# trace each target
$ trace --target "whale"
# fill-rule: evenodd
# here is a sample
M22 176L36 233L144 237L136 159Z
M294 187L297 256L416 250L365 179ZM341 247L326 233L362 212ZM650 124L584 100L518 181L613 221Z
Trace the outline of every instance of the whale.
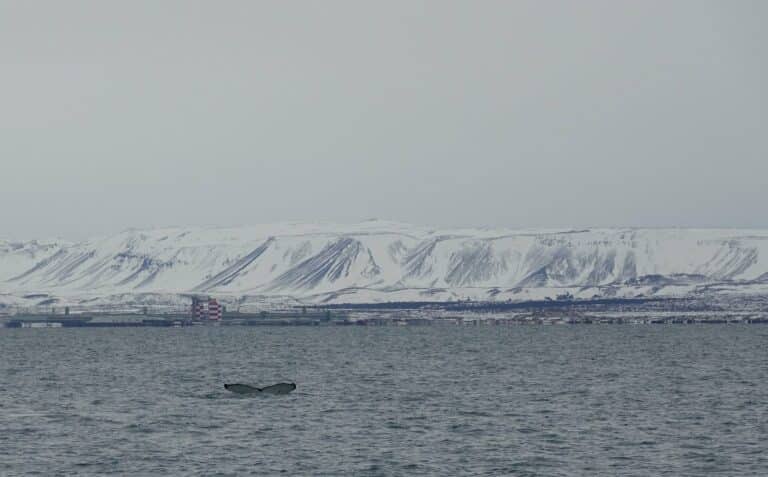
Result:
M296 389L296 383L279 383L262 388L248 385L246 384L234 383L232 384L224 384L224 388L229 391L238 394L275 394L273 395L287 394Z

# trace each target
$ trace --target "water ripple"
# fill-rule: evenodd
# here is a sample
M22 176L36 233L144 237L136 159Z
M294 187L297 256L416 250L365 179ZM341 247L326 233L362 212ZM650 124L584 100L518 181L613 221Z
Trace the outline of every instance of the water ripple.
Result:
M565 327L292 328L92 329L0 330L0 430L0 442L5 458L0 460L0 475L92 475L115 474L164 475L407 475L626 476L768 475L768 420L763 408L768 399L767 335L754 327L731 326ZM270 383L295 380L300 388L289 396L251 398L234 395L221 388L224 382Z

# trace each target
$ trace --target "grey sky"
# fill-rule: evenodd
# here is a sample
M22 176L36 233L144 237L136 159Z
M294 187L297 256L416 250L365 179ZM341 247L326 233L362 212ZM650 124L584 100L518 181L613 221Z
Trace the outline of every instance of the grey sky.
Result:
M425 224L525 227L592 226L726 226L768 227L768 1L503 1L261 2L123 1L0 1L0 238L59 237L77 238L135 227L170 225L230 225L292 220L355 221L375 217Z

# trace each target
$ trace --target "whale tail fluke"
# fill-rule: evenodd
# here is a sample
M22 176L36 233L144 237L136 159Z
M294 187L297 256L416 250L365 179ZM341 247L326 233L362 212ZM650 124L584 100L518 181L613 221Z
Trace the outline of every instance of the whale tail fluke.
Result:
M224 384L225 389L231 392L239 394L288 394L297 388L296 384L292 382L293 383L279 383L262 388L260 388L244 384L234 383L236 384Z
M233 384L225 384L224 387L225 389L234 393L241 394L250 394L261 393L262 389L252 386L244 384L235 383Z

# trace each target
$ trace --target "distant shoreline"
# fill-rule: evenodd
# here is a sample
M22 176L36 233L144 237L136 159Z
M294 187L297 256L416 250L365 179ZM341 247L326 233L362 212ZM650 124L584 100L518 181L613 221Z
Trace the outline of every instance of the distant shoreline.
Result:
M739 299L714 299L710 297L686 298L622 298L535 300L523 302L413 302L323 305L295 307L291 310L250 313L225 312L220 320L199 320L186 313L109 313L101 312L60 315L45 313L19 313L0 316L0 324L10 328L89 327L97 328L120 327L260 326L309 326L388 325L481 324L504 325L541 324L768 324L768 299L758 296Z

